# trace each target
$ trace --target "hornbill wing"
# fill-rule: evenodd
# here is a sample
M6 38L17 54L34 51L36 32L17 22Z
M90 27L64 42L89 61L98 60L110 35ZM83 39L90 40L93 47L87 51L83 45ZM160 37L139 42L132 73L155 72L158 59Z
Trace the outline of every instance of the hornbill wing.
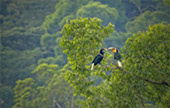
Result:
M94 59L92 63L94 63L94 65L96 65L101 62L101 60L104 58L102 56L98 54Z
M121 55L119 53L115 53L114 55L114 59L119 60L121 60Z

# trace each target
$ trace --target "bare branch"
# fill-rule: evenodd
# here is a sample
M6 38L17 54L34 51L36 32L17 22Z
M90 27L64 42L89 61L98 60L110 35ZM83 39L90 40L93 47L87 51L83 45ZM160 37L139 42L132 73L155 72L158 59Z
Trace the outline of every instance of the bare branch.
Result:
M56 100L54 96L53 99L53 108L59 107L57 108L62 108L58 102Z
M56 106L59 108L62 108L59 103L56 102Z

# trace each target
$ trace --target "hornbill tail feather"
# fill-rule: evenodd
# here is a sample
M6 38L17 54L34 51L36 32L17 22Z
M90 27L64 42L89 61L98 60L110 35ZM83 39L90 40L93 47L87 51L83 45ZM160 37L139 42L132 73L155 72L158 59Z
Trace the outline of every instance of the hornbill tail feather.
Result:
M94 67L94 63L92 63L91 69L92 71Z
M121 61L118 60L117 63L118 61L118 66L121 67L122 67L122 65Z

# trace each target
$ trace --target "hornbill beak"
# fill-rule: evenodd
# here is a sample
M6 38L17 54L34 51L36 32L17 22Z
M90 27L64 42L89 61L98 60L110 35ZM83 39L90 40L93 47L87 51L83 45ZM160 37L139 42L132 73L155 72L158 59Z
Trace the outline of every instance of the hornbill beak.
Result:
M104 51L108 51L107 48L104 48Z
M101 51L105 53L107 50L108 52L107 48L103 48L103 51Z
M114 47L110 47L107 49L112 50L113 54L114 52L115 54L117 49Z

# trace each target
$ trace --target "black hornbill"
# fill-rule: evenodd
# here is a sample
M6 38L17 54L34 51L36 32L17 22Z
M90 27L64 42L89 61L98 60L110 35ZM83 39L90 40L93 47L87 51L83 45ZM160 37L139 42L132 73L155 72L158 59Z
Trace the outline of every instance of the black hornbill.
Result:
M103 56L106 50L107 52L107 50L108 49L104 48L100 50L100 54L97 55L92 62L91 70L93 70L94 66L95 65L96 65L101 62L102 58L103 60Z
M120 67L122 67L121 58L121 56L116 48L112 47L107 48L109 49L110 51L111 49L114 54L114 59L117 60L119 68Z

